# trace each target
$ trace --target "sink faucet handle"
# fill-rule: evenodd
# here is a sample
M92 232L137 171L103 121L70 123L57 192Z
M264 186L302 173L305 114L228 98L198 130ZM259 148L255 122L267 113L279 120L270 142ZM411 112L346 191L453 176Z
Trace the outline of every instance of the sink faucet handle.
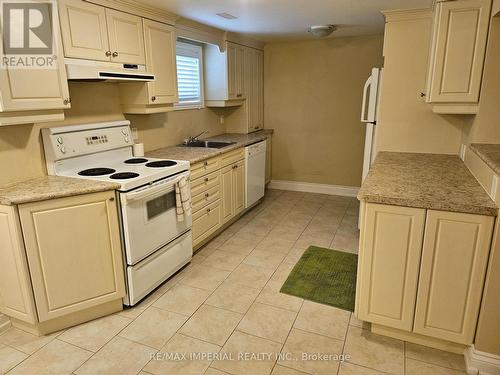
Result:
M209 132L208 130L205 130L199 134L195 136L190 137L191 142L192 141L194 141L198 140L198 138L202 135L206 133L210 133Z

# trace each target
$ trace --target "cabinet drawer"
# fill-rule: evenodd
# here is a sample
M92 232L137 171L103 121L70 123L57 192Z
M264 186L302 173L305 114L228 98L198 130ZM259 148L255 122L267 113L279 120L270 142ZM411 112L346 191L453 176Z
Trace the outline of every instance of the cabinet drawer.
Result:
M195 164L191 166L190 173L191 171L191 180L194 180L207 174L215 171L219 169L220 167L220 157L214 157L216 158L211 158L201 162Z
M193 214L193 226L192 230L193 234L193 246L195 246L208 237L218 229L219 229L222 223L221 216L221 210L220 199L197 212Z
M221 168L234 163L240 160L244 159L245 154L244 153L244 148L240 148L226 153L221 156Z
M219 184L211 188L192 197L192 211L195 213L208 204L214 202L220 198L220 188Z
M205 176L197 179L191 182L191 196L194 197L206 191L211 189L216 186L219 186L220 182L220 175L219 171L212 173Z

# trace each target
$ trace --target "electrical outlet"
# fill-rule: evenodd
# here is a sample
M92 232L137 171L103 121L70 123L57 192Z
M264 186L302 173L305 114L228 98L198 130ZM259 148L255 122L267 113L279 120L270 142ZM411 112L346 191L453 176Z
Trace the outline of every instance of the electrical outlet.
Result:
M222 116L219 116L219 122L220 124L224 124L224 119L225 121L224 115L220 115Z

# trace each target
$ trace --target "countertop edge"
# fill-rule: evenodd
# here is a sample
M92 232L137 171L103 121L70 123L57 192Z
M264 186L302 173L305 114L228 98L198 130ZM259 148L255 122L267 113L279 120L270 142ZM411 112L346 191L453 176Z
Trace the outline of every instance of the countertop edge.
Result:
M483 144L480 144L476 143L474 144L470 144L469 146L470 150L476 154L488 167L492 169L492 170L495 174L500 175L500 165L491 159L488 155L483 152L480 148ZM489 145L491 144L486 144Z
M254 139L245 141L236 141L236 143L219 149L201 149L206 151L207 154L198 156L187 161L194 164L205 160L237 149L242 148L254 143L262 141L273 135L274 131L273 129L264 129L262 134L248 133L250 134L227 133L207 138L205 139L214 141L227 140L225 137L246 136L254 136ZM167 154L175 150L179 152L189 152L189 147L180 146L176 145L177 146L169 146L149 151L145 153L146 156L155 157L159 157L161 153ZM199 149L195 147L193 149Z

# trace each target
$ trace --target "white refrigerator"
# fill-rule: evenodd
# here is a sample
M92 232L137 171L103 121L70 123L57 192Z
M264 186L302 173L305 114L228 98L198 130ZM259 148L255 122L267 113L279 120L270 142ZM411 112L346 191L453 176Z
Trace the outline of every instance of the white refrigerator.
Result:
M364 154L363 163L362 181L364 181L375 156L373 148L375 128L377 121L378 110L380 94L380 90L382 79L382 68L373 68L369 77L364 86L362 106L361 117L361 122L366 125Z

